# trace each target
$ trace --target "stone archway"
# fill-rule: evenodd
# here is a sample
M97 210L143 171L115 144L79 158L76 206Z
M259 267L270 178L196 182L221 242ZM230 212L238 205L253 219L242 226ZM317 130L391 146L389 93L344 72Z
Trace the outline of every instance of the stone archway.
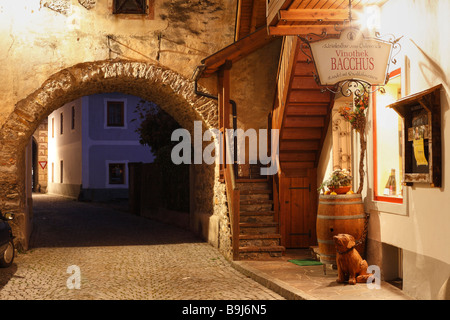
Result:
M192 132L195 121L202 121L205 128L212 128L217 126L217 106L215 101L195 95L193 82L171 70L151 63L125 60L109 60L81 63L58 72L45 81L41 87L16 104L14 110L0 129L0 208L17 213L13 225L13 229L18 247L24 249L28 249L28 241L31 231L31 214L26 209L25 178L25 162L24 151L29 139L41 121L47 117L50 113L66 103L83 96L97 93L120 92L137 96L149 101L153 101L170 114L185 128ZM203 214L215 212L218 201L214 201L217 179L213 179L218 169L201 164L198 170L201 193L195 195L195 211ZM195 221L196 229L205 229L201 222Z

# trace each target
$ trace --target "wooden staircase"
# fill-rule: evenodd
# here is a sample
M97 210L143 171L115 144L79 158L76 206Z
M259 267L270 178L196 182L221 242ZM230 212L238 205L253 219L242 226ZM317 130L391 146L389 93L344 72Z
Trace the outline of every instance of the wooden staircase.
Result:
M288 248L308 247L317 243L315 225L317 210L317 169L323 145L327 132L334 100L334 96L328 91L323 92L322 88L316 83L314 77L315 67L304 52L308 53L307 48L302 48L303 43L297 36L285 36L279 62L276 96L273 109L269 117L269 122L273 129L279 129L279 167L278 174L273 177L275 207L279 207L279 215L281 240L280 244Z
M285 37L282 50L278 72L277 93L274 106L269 121L272 129L279 129L280 138L279 145L279 173L269 179L237 179L233 165L220 165L221 178L226 184L227 201L230 224L233 260L250 259L267 259L281 256L287 247L307 247L316 244L315 220L317 196L316 189L317 167L331 112L333 97L329 92L323 92L315 82L313 77L314 65L307 61L307 57L301 50L301 43L298 37ZM234 127L230 119L230 73L228 67L223 67L218 74L218 87L219 127L221 131ZM228 164L234 162L229 153L223 152Z
M273 207L272 189L268 179L238 179L237 184L240 191L239 250L239 260L248 259L265 259L273 257L280 257L286 249L280 245L280 238L278 218Z
M283 58L290 60L285 71L279 76L278 86L282 86L282 90L278 90L278 122L277 126L280 131L280 166L285 175L295 177L304 176L306 170L317 167L323 142L326 135L334 97L329 91L323 92L321 87L317 85L313 76L315 69L314 65L302 51L300 47L302 43L298 38L286 37L285 44L290 41L289 46L283 53ZM284 79L279 77L285 75Z

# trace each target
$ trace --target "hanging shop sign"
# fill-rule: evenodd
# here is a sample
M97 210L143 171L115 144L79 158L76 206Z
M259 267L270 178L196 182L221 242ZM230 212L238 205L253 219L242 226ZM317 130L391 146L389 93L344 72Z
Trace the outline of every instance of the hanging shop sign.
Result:
M366 39L360 30L353 28L347 28L341 31L340 38L329 38L316 41L309 43L313 60L315 64L317 72L317 76L316 80L323 86L331 86L343 81L354 80L362 81L373 86L385 85L387 81L387 74L393 45L392 43L373 38Z
M390 63L396 64L395 56L400 52L401 48L399 42L402 37L396 38L392 35L382 36L376 31L374 37L365 37L357 26L353 26L352 20L352 0L349 0L349 17L340 25L335 25L336 30L341 29L339 37L329 36L325 31L321 34L308 34L304 36L298 36L304 44L299 47L308 58L308 62L314 62L317 73L313 74L318 85L333 93L338 93L348 97L352 95L361 96L372 92L372 88L377 91L389 81L389 67Z

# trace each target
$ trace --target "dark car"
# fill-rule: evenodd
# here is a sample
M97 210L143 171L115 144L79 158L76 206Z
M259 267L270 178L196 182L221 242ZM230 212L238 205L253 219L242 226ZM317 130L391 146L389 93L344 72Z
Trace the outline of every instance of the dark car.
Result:
M14 247L12 230L8 222L8 221L13 219L13 215L8 213L4 215L0 212L0 267L9 267L12 263L14 259Z

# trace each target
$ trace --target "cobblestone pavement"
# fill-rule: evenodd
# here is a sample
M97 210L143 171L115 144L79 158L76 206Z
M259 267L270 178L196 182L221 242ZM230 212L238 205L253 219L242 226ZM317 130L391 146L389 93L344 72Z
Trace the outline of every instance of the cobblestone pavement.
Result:
M31 249L25 253L19 254L10 268L0 270L0 299L57 299L63 300L80 299L185 300L269 300L283 299L282 297L235 270L225 258L214 248L187 231L174 227L95 204L82 203L56 196L42 195L34 195L34 229L31 239ZM80 277L80 289L68 289L76 283L78 273ZM71 266L78 266L80 273L74 272Z

